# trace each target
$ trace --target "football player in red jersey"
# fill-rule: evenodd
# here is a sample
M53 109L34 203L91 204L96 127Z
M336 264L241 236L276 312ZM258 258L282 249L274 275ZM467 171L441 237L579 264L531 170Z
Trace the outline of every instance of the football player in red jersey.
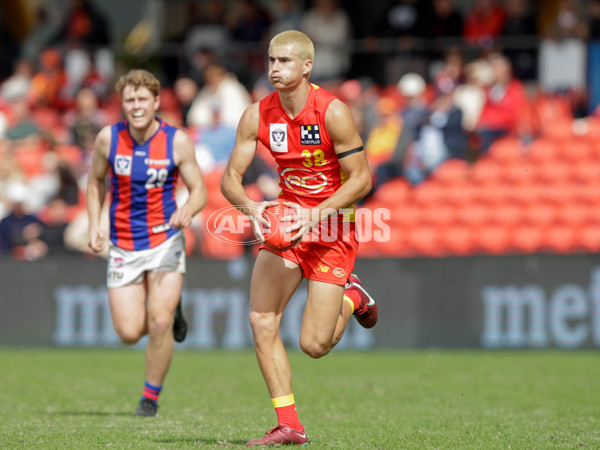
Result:
M110 173L111 187L109 257L107 275L110 308L115 329L122 342L132 345L145 335L149 335L146 351L145 387L135 414L139 416L155 416L157 412L157 401L173 355L174 339L180 341L185 337L186 325L181 314L180 298L185 270L185 244L182 228L190 226L193 216L206 205L206 190L191 138L183 131L172 127L156 117L160 102L160 83L152 74L144 70L132 70L117 82L117 90L122 94L122 106L126 120L103 128L98 134L87 187L87 205L89 224L89 247L95 252L100 252L107 244L105 235L100 226L100 213L105 195L106 175ZM180 175L190 192L186 202L178 207L175 201L175 191Z
M319 358L327 354L339 341L352 314L364 327L372 327L377 320L377 307L352 273L358 245L354 229L354 204L371 190L371 174L363 149L363 144L347 106L333 95L309 82L314 56L314 46L306 34L296 31L287 31L274 36L269 45L269 80L277 91L247 108L238 125L236 144L223 177L221 188L226 198L251 219L256 236L263 241L259 225L263 222L262 212L271 202L255 202L247 196L242 185L242 177L252 161L259 141L269 149L278 166L282 199L295 210L295 214L288 216L289 228L300 241L294 248L281 253L262 246L255 262L250 289L250 318L257 359L278 417L278 425L261 438L249 441L248 446L274 444L306 444L308 439L297 415L291 383L292 373L279 332L279 325L284 309L303 278L307 278L308 293L300 332L300 348L311 357Z

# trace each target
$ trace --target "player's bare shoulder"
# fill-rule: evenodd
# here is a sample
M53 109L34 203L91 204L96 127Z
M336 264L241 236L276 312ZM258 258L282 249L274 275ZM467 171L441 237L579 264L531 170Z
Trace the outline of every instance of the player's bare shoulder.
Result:
M258 131L260 118L260 111L259 102L255 102L247 107L241 117L238 126L238 135L249 137L254 137L258 135Z
M335 99L330 104L326 112L325 119L327 130L336 145L336 151L341 150L346 150L348 145L356 147L362 145L362 141L359 135L352 115L348 106L339 99ZM337 148L339 146L344 148Z
M195 159L195 151L194 144L192 139L187 132L181 129L177 129L174 135L173 140L173 150L174 154L175 164L178 165L183 161L187 159Z
M98 133L95 140L95 153L101 156L108 157L110 146L112 134L112 126L108 125L102 128Z

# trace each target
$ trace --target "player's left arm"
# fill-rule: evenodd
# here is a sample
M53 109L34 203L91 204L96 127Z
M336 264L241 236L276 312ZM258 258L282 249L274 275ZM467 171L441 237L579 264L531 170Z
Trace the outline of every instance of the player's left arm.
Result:
M207 193L206 188L201 171L196 159L194 146L190 137L182 130L177 130L174 137L174 158L180 174L189 192L188 200L174 212L169 221L170 226L176 228L182 228L190 226L193 216L203 209L207 202Z

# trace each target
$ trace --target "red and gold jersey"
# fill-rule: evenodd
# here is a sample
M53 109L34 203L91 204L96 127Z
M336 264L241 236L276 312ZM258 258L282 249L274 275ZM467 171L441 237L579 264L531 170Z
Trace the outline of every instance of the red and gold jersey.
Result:
M305 107L294 119L290 118L282 107L277 91L271 94L259 102L260 118L258 134L259 141L269 149L278 166L279 182L282 192L281 197L286 200L295 202L304 207L314 207L337 191L346 179L335 153L333 143L328 133L325 123L325 116L328 106L337 97L311 83Z

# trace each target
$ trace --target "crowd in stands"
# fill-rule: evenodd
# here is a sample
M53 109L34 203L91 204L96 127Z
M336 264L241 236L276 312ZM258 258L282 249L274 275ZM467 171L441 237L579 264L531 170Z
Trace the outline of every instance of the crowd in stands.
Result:
M269 36L289 28L305 31L315 43L316 57L311 80L338 95L349 107L364 141L374 180L374 190L360 203L360 208L397 207L391 211L392 236L401 236L389 244L366 243L363 256L432 256L545 251L600 251L600 235L590 225L600 229L600 217L589 215L576 227L585 227L591 244L556 247L544 245L541 236L537 246L516 246L516 229L532 231L525 207L513 216L523 219L503 224L513 228L494 234L490 224L498 225L489 209L476 222L468 212L460 218L458 212L480 207L481 195L467 195L478 200L448 211L457 199L447 195L459 185L475 190L499 176L490 167L510 153L514 156L514 178L544 166L516 166L534 154L560 154L566 146L586 146L589 158L600 158L588 136L598 136L594 105L588 100L586 54L589 41L600 37L600 1L557 0L537 10L529 0L472 0L467 9L460 9L457 0L395 0L378 9L370 26L358 30L357 18L337 0L280 0L264 3L255 0L174 2L185 9L186 22L163 39L181 50L178 54L159 54L154 72L162 79L161 114L165 120L190 132L209 191L209 205L195 220L188 234L188 252L201 256L231 259L255 248L219 242L210 223L211 214L228 205L219 192L220 176L234 145L236 125L245 107L273 91L267 81L265 52ZM128 66L118 58L122 50L111 38L110 23L91 0L71 0L66 11L49 10L41 1L34 26L21 40L11 34L5 21L0 21L3 43L0 56L0 254L31 261L55 253L86 252L87 236L84 190L96 133L104 126L121 120L120 98L113 88L116 77ZM244 182L256 198L272 199L278 195L277 174L266 149L261 148ZM431 212L427 194L442 186L449 189ZM463 242L479 232L483 244ZM576 173L562 179L582 184ZM491 171L479 181L475 179L484 168ZM501 233L504 240L494 248L489 242L497 242ZM544 183L529 177L524 184ZM249 236L237 236L240 243Z

